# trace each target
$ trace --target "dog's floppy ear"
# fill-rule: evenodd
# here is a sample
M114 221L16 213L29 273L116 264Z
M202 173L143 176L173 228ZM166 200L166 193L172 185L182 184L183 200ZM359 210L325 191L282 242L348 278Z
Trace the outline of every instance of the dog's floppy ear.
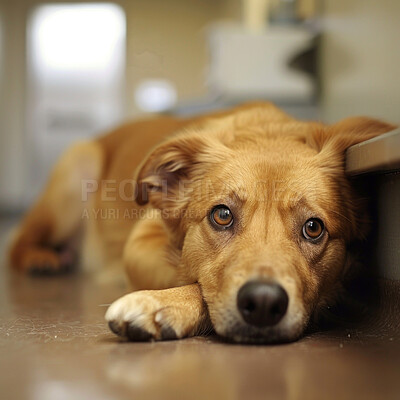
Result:
M223 146L217 136L213 137L206 135L200 131L188 132L178 135L166 141L154 149L146 159L139 169L136 179L137 185L137 195L136 202L140 205L144 205L150 202L154 208L163 209L176 209L186 202L189 188L185 186L194 180L196 176L201 176L205 169L220 159L224 153L220 151Z
M333 125L323 128L317 130L310 135L306 142L318 151L316 158L320 167L324 170L327 176L331 179L330 184L337 186L337 191L341 195L336 199L343 204L343 211L347 220L350 224L346 233L352 238L363 239L369 228L369 223L365 213L365 206L363 198L359 197L356 193L345 174L345 154L347 149L351 146L373 138L397 128L395 126L378 120L365 117L355 117L345 119Z
M352 117L343 120L324 129L316 130L307 140L308 144L315 148L320 152L331 155L336 155L344 156L346 149L353 145L360 143L390 131L397 127L382 121L366 117Z

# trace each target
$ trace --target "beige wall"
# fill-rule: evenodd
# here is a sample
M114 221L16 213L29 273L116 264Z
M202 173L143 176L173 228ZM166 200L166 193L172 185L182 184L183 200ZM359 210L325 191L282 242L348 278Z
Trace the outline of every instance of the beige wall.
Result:
M140 80L147 78L167 78L176 85L179 99L184 100L204 96L207 91L205 83L205 77L207 61L207 51L205 37L205 27L212 22L220 18L223 12L222 4L225 3L217 0L134 0L119 3L124 5L127 13L128 26L127 95L129 115L133 115L137 111L133 102L134 88Z
M360 114L370 115L398 123L400 120L400 0L325 0L325 4L322 63L323 90L323 110L327 121L333 121L349 115Z
M11 1L0 1L1 47L0 60L1 64L0 73L0 207L4 204L11 208L18 207L23 195L23 186L25 179L24 149L25 120L24 116L25 104L25 58L24 45L25 39L24 16L23 10L19 9L17 4Z

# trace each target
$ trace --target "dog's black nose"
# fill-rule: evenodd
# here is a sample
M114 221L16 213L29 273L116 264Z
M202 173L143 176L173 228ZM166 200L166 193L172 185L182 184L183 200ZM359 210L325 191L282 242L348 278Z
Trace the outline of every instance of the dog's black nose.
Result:
M240 288L237 298L237 306L244 320L249 324L254 326L261 327L276 325L283 317L287 311L288 303L288 296L285 290L280 285L273 283L253 281L247 283Z

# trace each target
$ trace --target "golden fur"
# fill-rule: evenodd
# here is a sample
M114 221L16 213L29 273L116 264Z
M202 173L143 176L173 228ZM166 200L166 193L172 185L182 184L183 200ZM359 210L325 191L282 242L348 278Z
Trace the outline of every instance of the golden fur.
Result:
M58 271L71 259L54 249L66 243L80 231L82 236L81 256L84 268L103 271L103 279L108 279L124 267L133 289L138 290L119 299L108 310L106 318L115 333L137 340L181 338L214 328L218 334L239 341L272 341L294 340L302 334L313 313L334 297L346 272L352 266L347 249L351 243L363 239L368 227L362 204L344 174L344 153L349 146L393 129L389 124L363 117L346 119L334 125L297 121L268 103L252 103L228 111L190 119L163 117L133 123L94 141L76 145L61 158L42 196L22 222L11 247L10 255L12 266L23 271ZM238 291L247 281L273 280L284 288L289 298L287 313L278 324L261 328L247 325L241 317L236 304ZM219 204L227 205L235 216L232 229L215 230L209 220L210 209ZM304 223L311 218L320 218L327 230L318 242L306 241L301 234Z

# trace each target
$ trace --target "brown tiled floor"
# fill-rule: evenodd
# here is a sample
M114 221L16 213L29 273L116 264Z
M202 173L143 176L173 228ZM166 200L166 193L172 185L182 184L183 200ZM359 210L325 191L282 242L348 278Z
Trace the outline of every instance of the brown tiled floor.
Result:
M400 336L397 327L384 320L370 329L343 330L310 335L295 343L275 346L242 346L223 343L214 338L196 338L179 341L140 344L121 342L109 332L103 319L106 305L122 293L116 288L99 286L79 275L50 278L37 278L10 275L7 269L1 268L0 279L0 398L4 400L23 399L45 400L96 399L239 399L400 399ZM2 233L9 228L4 222L0 227Z

